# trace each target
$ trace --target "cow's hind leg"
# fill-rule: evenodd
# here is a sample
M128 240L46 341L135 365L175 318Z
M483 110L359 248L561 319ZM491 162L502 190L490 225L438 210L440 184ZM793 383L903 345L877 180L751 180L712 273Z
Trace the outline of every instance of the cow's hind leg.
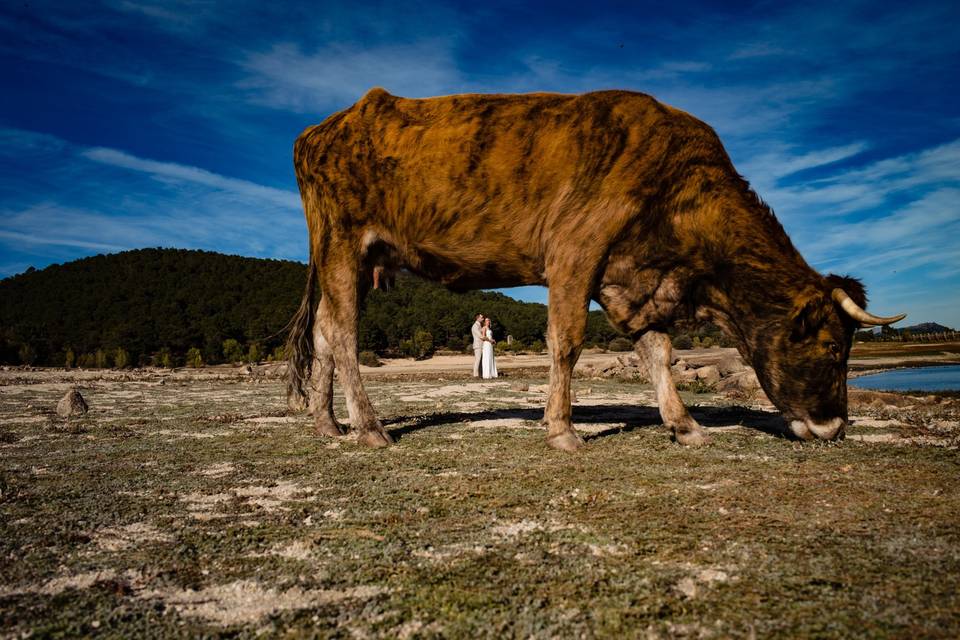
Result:
M669 370L672 346L668 334L655 331L648 331L642 335L635 345L637 352L646 363L651 382L654 387L661 417L666 425L671 428L678 443L690 446L698 446L709 443L709 439L703 429L690 415L678 394Z
M570 388L573 369L582 348L585 333L589 296L586 283L561 283L551 282L549 289L548 328L547 335L551 359L549 393L545 413L545 422L548 430L547 441L550 447L566 451L574 451L583 445L583 441L573 428L571 421L571 401Z
M337 437L344 434L345 430L336 420L333 408L333 395L334 361L333 350L323 334L319 322L314 322L313 333L314 357L309 385L310 391L308 412L314 416L316 432L320 435Z
M359 269L355 259L345 248L340 256L333 255L323 265L321 272L322 297L317 318L323 335L329 344L345 395L352 429L357 432L359 441L371 447L385 447L393 441L378 420L360 377L358 358L358 329Z

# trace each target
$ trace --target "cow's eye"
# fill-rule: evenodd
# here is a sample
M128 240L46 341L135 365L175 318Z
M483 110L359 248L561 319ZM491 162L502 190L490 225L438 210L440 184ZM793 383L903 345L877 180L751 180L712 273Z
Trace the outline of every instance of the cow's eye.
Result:
M833 341L829 341L824 344L827 350L831 355L836 356L840 354L840 348L839 344Z

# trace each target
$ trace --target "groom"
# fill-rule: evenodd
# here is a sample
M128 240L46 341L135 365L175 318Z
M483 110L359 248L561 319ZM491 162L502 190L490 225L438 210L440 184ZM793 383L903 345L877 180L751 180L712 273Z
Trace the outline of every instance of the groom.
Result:
M484 317L483 314L478 313L472 326L471 331L473 339L473 346L475 357L473 369L473 377L478 378L481 376L481 366L483 339L481 332L481 328Z

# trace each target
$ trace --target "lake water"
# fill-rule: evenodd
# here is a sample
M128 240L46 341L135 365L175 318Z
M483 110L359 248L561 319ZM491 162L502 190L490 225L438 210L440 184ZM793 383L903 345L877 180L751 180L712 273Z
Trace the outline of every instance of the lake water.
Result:
M960 365L898 369L856 378L849 381L849 386L865 389L877 390L900 391L912 390L933 391L960 390Z

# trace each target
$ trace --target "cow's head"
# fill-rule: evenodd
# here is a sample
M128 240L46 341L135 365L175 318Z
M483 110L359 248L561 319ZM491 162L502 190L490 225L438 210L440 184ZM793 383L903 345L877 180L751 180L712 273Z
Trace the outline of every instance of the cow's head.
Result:
M835 439L843 436L847 421L847 364L855 330L863 326L887 325L903 319L905 315L886 317L873 316L865 311L866 297L862 284L856 279L830 275L818 286L810 286L795 297L792 310L778 322L768 325L771 334L752 356L760 383L771 400L782 411L792 434L804 439Z

